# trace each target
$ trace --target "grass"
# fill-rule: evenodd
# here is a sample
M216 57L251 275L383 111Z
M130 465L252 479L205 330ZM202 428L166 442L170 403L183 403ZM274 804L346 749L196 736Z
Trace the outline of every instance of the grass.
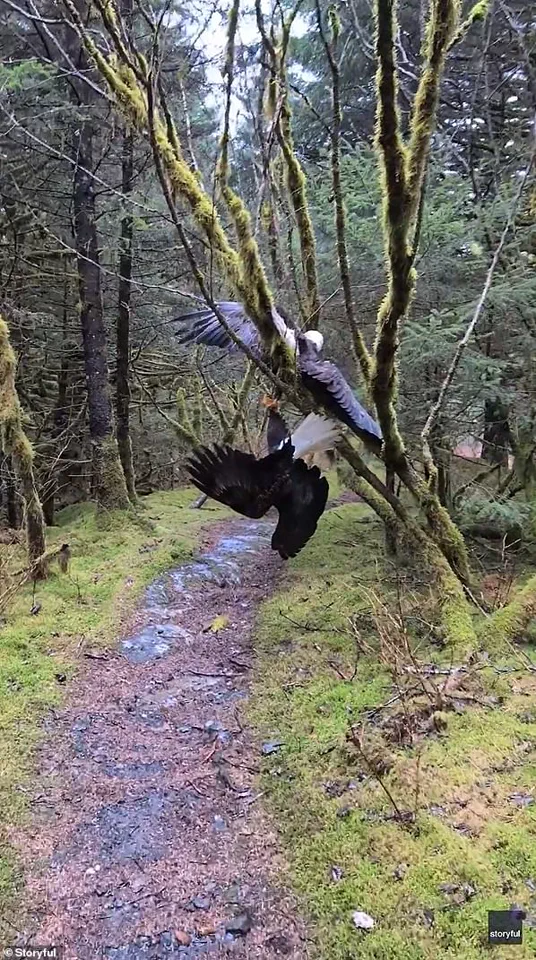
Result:
M52 570L49 580L37 584L34 596L30 587L20 590L5 613L0 630L0 823L14 825L25 817L34 750L42 735L40 722L48 710L59 703L63 697L64 677L71 678L78 668L85 647L112 644L144 587L162 571L190 558L200 527L209 521L227 516L229 511L211 504L211 512L188 509L194 495L191 489L175 492L160 492L144 499L136 517L120 515L97 521L93 506L85 505L65 509L59 516L58 526L48 530L48 546L70 543L72 554L70 573L66 576ZM0 919L15 888L17 869L6 836L0 835ZM16 548L9 559L13 569L25 566L24 550ZM30 612L34 603L41 606L36 614Z
M344 505L325 515L314 539L289 567L283 590L263 605L257 630L258 664L249 717L263 739L282 739L285 746L263 763L262 786L279 827L290 865L290 879L310 920L318 958L333 960L481 960L488 957L487 912L517 904L536 915L536 802L526 805L534 789L536 769L536 677L517 659L478 663L464 692L475 700L455 701L457 709L439 710L429 731L417 727L413 742L393 741L394 721L407 722L404 712L426 704L426 697L384 708L373 723L365 714L394 696L408 662L401 651L399 592L387 566L380 564L382 531L362 505ZM416 628L430 617L426 587L405 588L416 662L451 667L450 654L430 641L429 630ZM522 944L514 952L520 960L536 955L536 931L525 925ZM376 922L371 933L355 929L351 916L356 909L370 914ZM384 786L401 812L411 811L407 821L399 821ZM351 726L363 734L359 750L349 738ZM510 957L509 947L493 947L494 958ZM496 667L513 668L511 673L498 672Z

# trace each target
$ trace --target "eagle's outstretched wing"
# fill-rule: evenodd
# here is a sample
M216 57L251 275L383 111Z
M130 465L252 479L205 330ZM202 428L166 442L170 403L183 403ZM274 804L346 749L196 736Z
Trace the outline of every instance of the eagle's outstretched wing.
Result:
M210 308L206 308L189 312L177 318L181 322L194 320L179 337L179 343L196 343L225 349L230 352L239 349L221 324L217 316ZM260 352L260 341L257 329L245 312L244 307L240 303L229 301L219 301L217 306L230 327L241 340L254 352Z
M252 454L226 446L201 447L188 459L187 464L192 481L205 494L245 516L255 519L262 517L274 505L278 490L290 474L292 464L293 448L289 442L282 449L274 452L258 461Z
M292 465L291 481L276 500L275 505L279 513L279 520L272 538L272 549L277 550L283 559L296 556L314 534L320 517L324 511L329 490L328 482L316 466L309 468L302 459L296 459Z
M217 316L210 308L206 307L186 313L175 319L179 321L194 321L179 336L179 343L195 343L225 349L230 352L240 349L221 324ZM258 331L254 323L248 316L242 304L232 301L219 301L215 304L231 329L254 354L261 355L262 346ZM274 328L293 350L296 346L296 334L290 321L282 311L272 308L271 317Z
M359 437L373 449L379 452L382 444L382 434L379 426L359 402L338 367L330 361L302 358L299 364L300 372L303 383L317 401L321 405L333 416L345 424Z

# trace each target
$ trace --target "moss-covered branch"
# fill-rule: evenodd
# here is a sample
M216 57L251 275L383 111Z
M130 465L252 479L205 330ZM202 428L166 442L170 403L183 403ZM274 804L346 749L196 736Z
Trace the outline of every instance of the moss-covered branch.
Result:
M15 473L20 483L24 500L24 515L27 539L28 556L38 578L46 575L46 565L39 562L46 552L45 524L43 513L36 487L33 469L33 449L23 428L22 412L15 384L16 361L9 337L9 330L6 322L0 315L0 435L2 450L11 457Z
M234 73L235 43L239 9L239 0L234 0L229 15L228 35L224 73L226 80L226 93L223 130L220 145L220 154L217 171L217 176L220 189L235 226L244 275L253 286L259 290L263 302L259 302L260 309L266 311L271 309L272 304L268 289L266 277L258 252L251 225L250 215L243 201L230 186L229 144L230 113Z
M319 0L316 3L317 21L321 37L325 48L332 79L332 125L330 134L331 144L331 160L333 191L335 206L335 221L339 269L344 298L346 317L351 334L354 354L366 384L370 383L372 368L372 360L358 325L352 289L349 259L346 238L346 214L344 202L341 168L341 152L340 148L342 115L340 91L340 72L338 56L338 42L340 34L340 21L334 9L330 9L331 40L327 37L324 28Z
M411 230L415 221L420 202L429 150L431 136L435 127L440 85L447 51L458 24L460 4L458 0L433 0L423 43L423 61L418 88L414 100L410 125L410 135L407 156L407 210L405 215Z
M281 41L278 45L273 39L268 37L265 29L260 0L256 0L256 12L257 22L270 67L268 98L269 109L274 115L275 130L285 163L287 186L297 226L300 245L302 267L305 280L307 319L306 326L318 326L321 306L319 291L315 235L308 204L306 176L296 154L292 130L292 115L286 66L286 58L291 28L298 10L297 5L283 26Z
M378 62L377 81L377 124L376 137L382 172L384 232L388 273L388 291L379 311L372 383L372 393L385 441L385 452L387 461L396 461L403 454L403 443L398 428L395 409L396 395L396 380L395 357L398 346L398 328L410 305L415 279L411 268L407 221L408 195L406 167L406 149L403 143L398 106L398 83L395 52L396 22L394 0L377 0L376 17L376 50Z
M491 8L491 0L478 0L469 11L466 17L455 32L448 46L449 50L456 44L462 41L467 33L474 24L485 20Z
M394 464L404 457L404 449L396 418L396 368L395 363L400 323L407 314L414 291L416 277L413 265L414 257L412 247L416 221L421 207L421 198L431 134L434 128L439 87L448 44L457 26L458 0L433 0L423 50L423 64L411 118L409 145L405 146L402 139L398 106L398 83L395 49L397 26L394 0L377 0L376 46L378 61L377 88L377 143L383 171L384 227L388 273L388 292L379 310L372 392L384 435L386 460Z

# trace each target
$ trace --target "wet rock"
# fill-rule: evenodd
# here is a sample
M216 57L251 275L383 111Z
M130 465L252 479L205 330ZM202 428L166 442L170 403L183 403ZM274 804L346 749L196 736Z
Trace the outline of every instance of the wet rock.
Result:
M206 896L198 895L191 901L193 906L197 910L209 910L211 902L211 898Z
M528 807L534 803L534 798L531 794L519 792L509 796L509 801L520 807Z
M262 744L262 754L266 756L270 755L276 752L284 745L284 741L273 740L275 741L269 741Z
M172 839L178 817L183 822L188 813L188 809L195 800L195 795L185 791L166 791L150 790L145 796L102 807L90 824L81 824L73 839L73 844L54 855L52 863L67 861L80 846L84 846L92 837L99 844L102 854L113 862L118 863L141 859L156 861L165 854Z
M356 928L368 931L372 930L375 925L375 921L371 916L364 912L360 911L355 911L352 915L352 920Z
M149 624L143 628L135 635L122 641L121 648L124 655L131 663L141 664L164 657L170 650L174 641L181 640L189 642L191 638L189 633L183 628L169 624Z
M233 918L226 922L225 927L226 932L234 934L245 935L251 930L252 924L252 918L248 911L244 911Z
M144 763L118 763L108 762L104 764L105 773L109 776L119 779L143 779L153 777L163 772L164 768L162 763L158 761L152 761Z
M160 934L159 941L159 945L165 952L169 952L173 949L174 945L174 935L169 931L165 931Z

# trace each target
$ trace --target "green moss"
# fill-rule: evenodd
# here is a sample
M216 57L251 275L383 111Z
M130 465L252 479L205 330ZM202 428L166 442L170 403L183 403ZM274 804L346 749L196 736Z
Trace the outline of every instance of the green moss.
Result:
M514 901L531 908L531 893L525 882L536 875L536 817L533 807L516 806L508 797L532 791L536 769L536 718L526 717L527 697L536 685L530 674L506 675L495 672L493 665L478 671L474 696L501 698L501 706L491 709L473 702L461 713L445 711L446 728L422 739L418 749L385 744L395 763L382 778L401 810L418 811L414 826L396 822L388 797L347 740L349 724L362 725L378 738L379 730L367 724L366 713L398 692L381 652L377 623L371 615L377 597L396 615L397 591L389 579L391 568L380 559L383 530L363 505L344 505L323 516L315 537L288 568L284 589L263 606L257 629L258 668L248 717L263 739L281 738L285 745L264 763L261 785L279 828L290 867L287 877L298 894L316 946L311 957L333 960L485 960L487 956L487 910L506 908ZM451 667L453 653L428 646L422 638L414 640L418 660ZM356 931L351 918L355 909L370 913L377 923L371 933ZM535 931L524 928L524 943L515 954L525 959L534 955ZM441 883L474 887L467 900L441 891ZM342 785L342 795L331 798L325 787L331 783ZM425 594L415 599L417 612L426 619ZM508 957L508 949L496 948L493 956ZM333 881L332 867L342 870L341 880ZM351 810L347 816L337 815L345 807Z
M59 513L59 526L48 529L50 547L69 542L72 553L69 577L53 573L47 581L37 583L34 598L30 588L21 589L4 615L5 621L0 630L0 820L3 825L13 824L25 816L27 795L24 788L31 771L33 751L41 736L40 720L50 708L61 701L65 687L58 685L54 675L64 672L69 679L77 671L85 645L110 645L120 631L142 589L163 570L190 557L200 525L227 515L227 511L218 507L209 514L188 508L196 493L188 490L155 494L143 500L144 508L139 517L119 511L97 516L93 505L70 507ZM0 836L0 918L16 878L16 870L6 840ZM12 556L13 570L25 565L22 551ZM34 601L42 604L38 615L29 614Z
M100 511L106 512L118 510L131 510L131 504L128 494L124 472L121 463L117 441L115 435L110 435L92 444L93 448L93 469L96 485L96 498Z
M536 616L536 576L532 576L524 586L517 593L506 606L496 611L486 622L481 631L481 638L483 646L488 650L501 651L514 640L523 638L531 622Z

